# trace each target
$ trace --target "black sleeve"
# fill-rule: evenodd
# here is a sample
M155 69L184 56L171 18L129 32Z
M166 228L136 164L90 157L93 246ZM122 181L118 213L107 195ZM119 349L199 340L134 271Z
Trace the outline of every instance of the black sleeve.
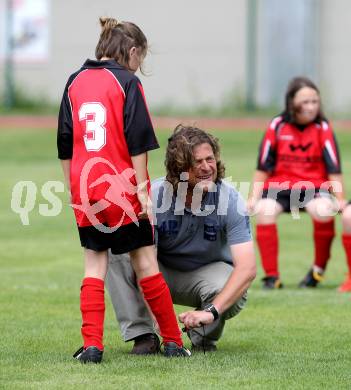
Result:
M57 142L58 158L62 160L71 159L73 152L73 124L71 107L68 94L68 88L70 84L70 79L65 88L60 107L58 121Z
M258 155L256 169L259 170L267 172L271 172L274 170L276 163L276 154L275 145L272 139L272 134L270 138L266 133L261 142Z
M156 138L150 116L146 103L142 85L138 79L133 77L128 83L125 90L126 98L124 108L124 128L125 136L130 156L135 156L151 150L159 148L159 145Z
M259 148L259 151L257 163L257 170L268 172L272 172L276 166L277 150L277 133L281 126L284 125L283 117L284 116L280 115L272 119L265 133Z
M328 132L324 137L323 154L323 158L326 166L327 174L340 174L342 173L340 156L338 144L334 133L331 130L329 135Z

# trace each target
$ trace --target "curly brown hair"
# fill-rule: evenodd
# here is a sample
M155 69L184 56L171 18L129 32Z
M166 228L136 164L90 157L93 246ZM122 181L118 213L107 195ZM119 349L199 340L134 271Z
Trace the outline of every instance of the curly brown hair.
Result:
M173 186L174 190L176 190L179 182L181 173L186 172L194 165L194 157L193 153L194 147L207 142L212 148L216 160L217 170L217 180L224 178L225 170L224 165L220 159L220 147L217 138L206 132L198 128L189 126L184 126L180 124L174 130L172 136L168 139L168 143L165 160L166 172L166 178Z

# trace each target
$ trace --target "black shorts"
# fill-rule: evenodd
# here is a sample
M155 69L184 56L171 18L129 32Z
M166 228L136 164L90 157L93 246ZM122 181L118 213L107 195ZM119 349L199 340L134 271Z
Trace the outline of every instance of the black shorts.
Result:
M149 220L145 219L139 221L139 227L134 223L123 225L116 230L110 233L106 233L97 229L95 226L78 227L79 234L82 247L96 251L104 251L110 249L113 254L122 254L146 246L154 245L154 239L153 230Z
M314 189L310 190L306 190L280 190L278 193L275 191L269 193L269 190L263 190L262 198L267 198L276 200L282 207L284 212L290 212L292 208L294 209L298 209L301 211L303 211L306 205L310 201L315 198L326 197L330 199L333 197L327 190L323 189Z

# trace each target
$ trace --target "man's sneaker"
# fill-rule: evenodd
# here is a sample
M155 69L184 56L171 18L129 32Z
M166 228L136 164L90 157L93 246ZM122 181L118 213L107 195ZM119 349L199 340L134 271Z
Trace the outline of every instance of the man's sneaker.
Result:
M338 291L342 293L347 292L351 292L351 274L348 274L346 280L339 286Z
M315 288L318 284L320 282L324 279L322 274L312 269L310 269L303 280L299 283L299 287L302 288Z
M134 338L134 345L130 353L132 354L139 355L145 355L156 354L160 352L160 342L158 337L156 334L148 333L147 333Z
M101 363L103 354L103 351L99 350L96 346L90 346L85 349L82 347L78 350L77 350L73 356L74 358L78 360L82 363L87 363L89 362L94 363Z
M198 353L196 352L201 352L205 353L210 352L216 352L217 350L217 348L215 344L211 344L197 345L192 344L191 348L191 352Z
M279 277L275 276L267 276L263 278L262 279L263 285L263 289L280 289L284 287Z
M189 357L191 356L191 352L183 346L179 346L174 342L166 342L168 343L164 343L164 356L167 357Z

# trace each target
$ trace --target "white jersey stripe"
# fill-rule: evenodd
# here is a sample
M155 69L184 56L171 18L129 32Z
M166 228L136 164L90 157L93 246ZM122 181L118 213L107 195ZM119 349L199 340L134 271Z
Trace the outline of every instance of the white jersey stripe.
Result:
M282 118L283 117L279 116L275 118L271 121L269 128L270 127L271 130L275 130L275 129L277 125L282 119Z
M69 101L71 110L72 120L73 118L73 111L70 95L70 89L72 86L74 82L80 75L88 70L89 69L86 69L80 72L76 76L72 81L69 87L68 88L67 94Z
M271 144L272 143L268 140L267 140L264 146L264 148L261 159L261 164L264 164L267 158Z
M114 74L109 69L105 68L103 69L108 72L109 72L116 81L122 92L125 98L125 95L126 97L125 92L120 83Z
M328 139L325 143L325 148L326 146L327 151L329 154L331 159L335 165L336 166L338 166L338 160L331 144L329 140Z

